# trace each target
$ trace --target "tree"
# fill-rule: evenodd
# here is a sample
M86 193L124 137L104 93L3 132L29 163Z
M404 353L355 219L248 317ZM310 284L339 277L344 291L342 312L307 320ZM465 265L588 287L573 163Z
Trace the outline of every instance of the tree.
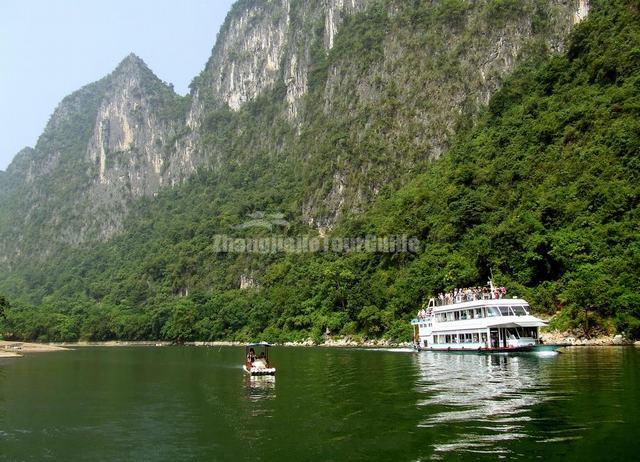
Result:
M10 307L9 303L5 297L1 295L0 296L0 319L4 319L6 318L5 311L9 309Z

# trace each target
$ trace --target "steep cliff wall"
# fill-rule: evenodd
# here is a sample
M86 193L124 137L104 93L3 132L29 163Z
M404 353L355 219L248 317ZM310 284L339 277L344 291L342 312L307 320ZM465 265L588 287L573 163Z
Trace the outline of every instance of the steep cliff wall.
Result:
M293 0L248 1L243 0L235 4L220 32L211 57L203 71L194 84L194 102L189 120L196 125L208 98L225 103L233 110L238 110L247 102L277 85L283 85L286 89L286 97L290 118L296 119L300 98L307 92L307 79L312 60L311 47L319 34L326 51L331 49L342 20L345 16L363 9L374 0Z
M177 170L163 168L175 153L170 144L184 126L185 100L177 95L151 72L140 58L130 54L109 76L85 87L64 99L55 110L35 148L26 148L18 154L7 170L3 199L0 203L0 216L7 226L0 226L3 244L0 252L4 257L17 254L47 254L55 243L76 243L91 239L106 239L119 229L129 201L155 192L166 182L171 182ZM29 242L23 249L17 242Z
M325 127L307 145L322 146L311 161L317 165L307 170L317 174L307 179L310 186L302 211L307 222L321 229L329 228L345 213L359 213L378 193L384 185L407 178L424 167L426 161L439 157L448 147L451 136L461 128L470 126L478 113L517 65L549 54L562 52L565 39L572 28L588 11L588 2L553 0L549 1L523 0L516 2L422 2L419 6L405 2L378 3L363 13L350 17L327 58L325 78L315 90L308 108L310 125L314 126L319 119ZM316 107L323 107L323 114L318 114Z
M193 81L193 99L187 122L193 132L182 140L184 157L195 158L195 164L202 162L201 156L206 150L213 153L205 163L216 165L225 164L225 149L211 143L202 143L202 125L208 115L222 104L236 112L265 94L284 102L283 115L303 138L293 141L293 157L306 159L301 169L313 175L303 181L311 185L300 208L304 221L321 230L332 227L345 210L357 213L389 182L403 179L427 160L436 158L447 149L450 137L459 127L471 125L478 111L519 63L550 53L562 53L564 40L573 26L588 14L588 0L458 1L416 2L363 0L276 0L267 2L239 1L227 18L205 70ZM309 140L303 134L317 130L323 132ZM392 152L381 153L378 146L384 146ZM343 140L337 147L332 140Z
M276 181L292 180L284 200L295 203L299 216L293 218L324 232L346 214L361 212L386 184L396 188L446 150L451 135L472 123L477 113L517 64L561 49L571 27L589 12L587 0L511 0L406 2L402 0L238 0L228 16L203 72L193 82L191 96L179 98L134 55L127 57L112 74L62 100L36 146L21 152L0 180L0 259L12 255L47 255L53 243L76 243L108 239L120 230L134 200L180 184L199 168L218 170L222 176L231 169L252 169L252 180L233 187L248 191L267 169Z

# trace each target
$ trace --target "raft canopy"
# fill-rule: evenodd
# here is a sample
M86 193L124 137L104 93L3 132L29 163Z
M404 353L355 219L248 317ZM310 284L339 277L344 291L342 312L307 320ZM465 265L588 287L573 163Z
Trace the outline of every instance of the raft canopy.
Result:
M250 343L245 346L247 347L272 347L273 345L267 342L259 342L257 343Z

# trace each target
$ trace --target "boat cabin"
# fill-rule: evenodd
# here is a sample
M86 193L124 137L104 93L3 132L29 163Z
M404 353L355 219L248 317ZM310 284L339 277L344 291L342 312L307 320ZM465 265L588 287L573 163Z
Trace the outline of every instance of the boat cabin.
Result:
M545 322L529 313L529 304L521 298L481 299L440 305L432 300L427 307L419 312L417 318L412 321L416 346L421 349L446 350L526 350L532 348L539 343L539 327L547 326Z

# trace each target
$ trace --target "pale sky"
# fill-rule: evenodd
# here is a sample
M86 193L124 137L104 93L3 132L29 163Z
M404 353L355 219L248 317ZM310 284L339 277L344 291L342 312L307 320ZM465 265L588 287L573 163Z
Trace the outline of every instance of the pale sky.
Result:
M132 52L141 57L159 78L173 84L177 93L186 94L190 82L203 68L210 55L218 31L234 0L0 0L0 170L4 170L18 151L26 146L34 146L53 111L62 98L83 86L110 73L122 59Z

